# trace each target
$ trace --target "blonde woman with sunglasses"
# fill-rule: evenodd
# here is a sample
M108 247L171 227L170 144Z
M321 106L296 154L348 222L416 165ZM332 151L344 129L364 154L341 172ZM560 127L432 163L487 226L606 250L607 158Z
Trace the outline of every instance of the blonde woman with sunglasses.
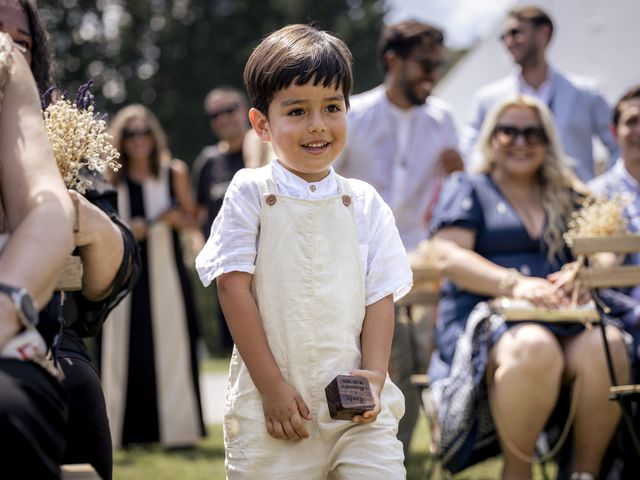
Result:
M588 191L567 166L549 108L535 99L521 95L498 104L488 115L481 132L480 141L484 159L477 174L459 174L445 186L431 224L439 266L449 280L444 287L436 330L436 356L431 366L434 399L437 406L446 463L454 472L482 459L502 452L504 459L503 480L530 479L535 444L545 427L554 427L561 437L567 416L572 419L575 479L596 479L604 453L614 433L620 414L618 405L608 400L610 381L599 330L585 328L582 323L560 324L532 322L511 323L497 320L485 302L499 295L527 301L534 306L559 309L570 305L572 285L561 267L574 259L562 239L571 215ZM608 331L614 364L620 382L630 376L622 331L610 325ZM467 409L457 409L454 401L465 388L472 400ZM456 385L456 397L451 395L451 386ZM467 383L459 379L468 374Z

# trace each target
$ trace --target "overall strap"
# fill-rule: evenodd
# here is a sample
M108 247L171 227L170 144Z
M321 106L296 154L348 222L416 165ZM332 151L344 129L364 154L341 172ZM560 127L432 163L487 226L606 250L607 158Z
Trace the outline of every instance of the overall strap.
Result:
M338 187L338 193L342 198L342 202L347 208L352 204L353 196L353 192L351 186L346 178L336 174L336 179Z
M263 198L272 195L276 195L278 192L276 183L273 175L273 171L271 165L269 164L262 167L259 167L258 170L262 170L263 175L260 181L261 192Z

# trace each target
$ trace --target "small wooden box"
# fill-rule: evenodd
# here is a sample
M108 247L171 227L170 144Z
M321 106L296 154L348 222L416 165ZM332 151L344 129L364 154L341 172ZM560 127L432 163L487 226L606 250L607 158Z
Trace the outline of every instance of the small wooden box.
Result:
M350 420L355 415L360 415L367 411L373 410L375 406L369 383L367 378L361 376L339 375L325 388L325 392L331 418L341 420Z

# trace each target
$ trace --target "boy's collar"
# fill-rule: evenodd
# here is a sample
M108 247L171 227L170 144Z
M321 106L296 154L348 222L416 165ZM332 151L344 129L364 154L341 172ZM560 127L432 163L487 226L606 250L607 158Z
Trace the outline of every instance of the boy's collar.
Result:
M329 171L326 177L317 182L309 182L291 172L284 167L278 160L274 160L272 163L276 180L279 181L286 190L291 190L303 192L307 191L313 184L316 188L318 193L323 192L330 194L337 188L336 174L332 166L329 167Z

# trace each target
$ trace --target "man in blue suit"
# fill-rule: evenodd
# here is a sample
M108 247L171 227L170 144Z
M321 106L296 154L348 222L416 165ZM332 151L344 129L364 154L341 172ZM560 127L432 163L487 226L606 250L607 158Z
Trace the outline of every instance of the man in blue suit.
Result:
M553 112L565 152L571 161L574 172L585 182L595 177L592 140L593 136L598 136L608 150L612 160L618 157L618 148L609 128L611 109L596 87L593 79L560 73L546 60L546 51L553 34L553 24L548 14L536 6L521 6L508 13L501 35L501 40L515 62L521 68L510 75L480 89L472 102L471 115L462 135L461 148L469 166L474 166L479 152L474 150L478 134L485 116L494 104L506 97L521 94L534 96L549 106Z

